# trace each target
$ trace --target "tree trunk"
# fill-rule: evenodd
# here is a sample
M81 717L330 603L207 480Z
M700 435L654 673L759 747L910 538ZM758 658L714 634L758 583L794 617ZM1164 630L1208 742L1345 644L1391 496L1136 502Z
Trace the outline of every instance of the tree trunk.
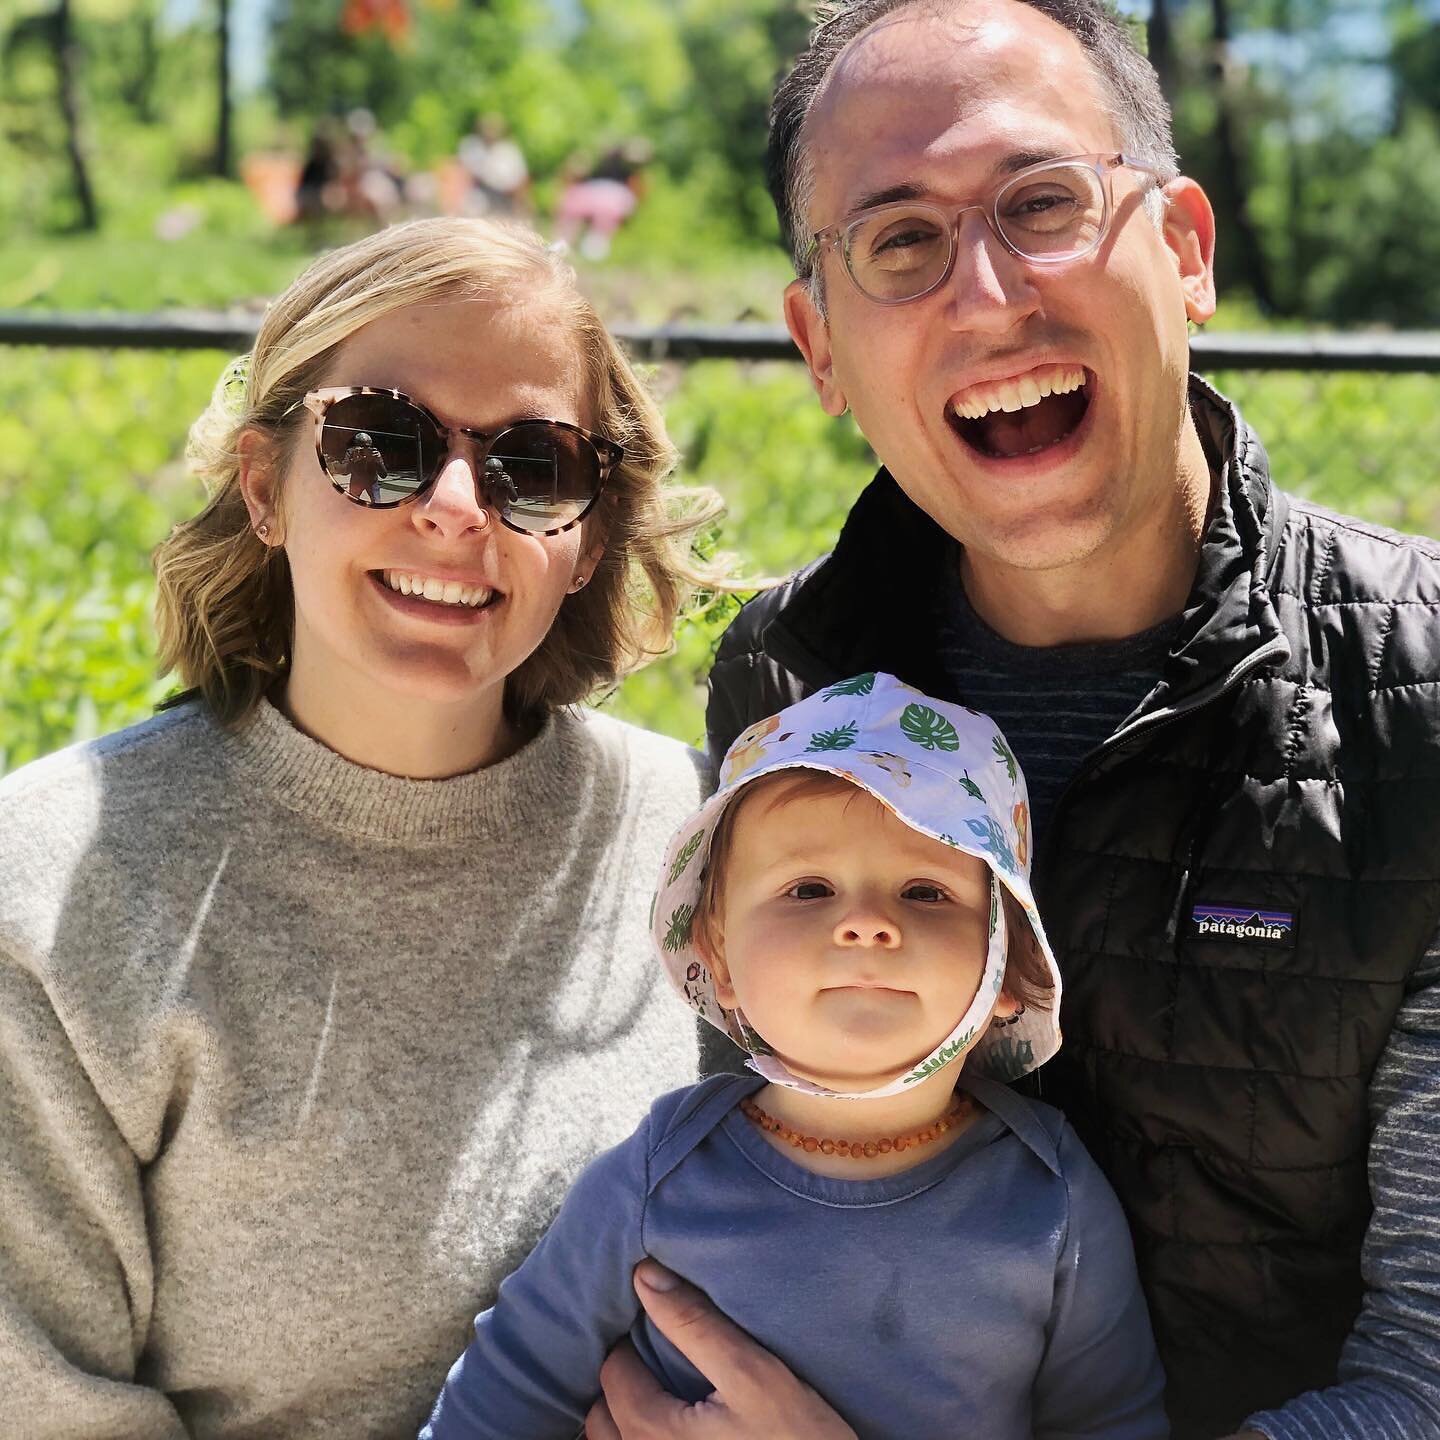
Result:
M159 68L158 14L155 8L148 4L142 9L138 22L140 27L140 63L133 93L138 117L143 123L152 124L156 122L155 86Z
M214 174L229 179L233 173L232 113L230 47L230 0L218 0L218 104L216 142L213 166Z
M1239 247L1240 268L1260 307L1271 314L1276 310L1275 296L1262 246L1248 210L1247 167L1239 137L1240 124L1233 112L1233 89L1228 75L1230 30L1228 0L1211 0L1213 46L1211 68L1217 103L1218 182L1220 207L1233 223Z
M1151 10L1147 25L1147 48L1150 61L1157 73L1164 94L1173 107L1176 96L1175 58L1172 27L1168 7L1167 0L1151 0Z
M90 179L81 131L79 112L78 48L74 39L71 22L70 0L56 0L53 26L58 98L64 124L66 149L72 175L73 188L80 213L80 228L90 231L99 229L99 213Z

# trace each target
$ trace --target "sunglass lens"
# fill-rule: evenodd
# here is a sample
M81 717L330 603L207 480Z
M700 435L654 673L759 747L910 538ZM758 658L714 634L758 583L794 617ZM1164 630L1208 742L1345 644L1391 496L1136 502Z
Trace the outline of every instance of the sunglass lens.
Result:
M506 519L517 528L537 532L549 531L568 524L583 514L598 493L600 474L598 458L593 446L581 435L550 424L522 422L497 436L486 459L486 482L504 510Z
M359 394L336 399L326 413L321 436L321 450L326 470L335 484L357 503L385 506L397 504L417 492L433 472L439 458L440 440L428 418L410 402L385 394Z

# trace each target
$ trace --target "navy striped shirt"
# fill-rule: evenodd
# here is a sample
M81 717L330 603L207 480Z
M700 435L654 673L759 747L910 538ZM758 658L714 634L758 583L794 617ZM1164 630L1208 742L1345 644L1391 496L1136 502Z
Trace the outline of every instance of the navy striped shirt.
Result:
M1360 1315L1342 1353L1336 1386L1303 1394L1277 1409L1250 1416L1245 1425L1273 1440L1440 1440L1440 937L1439 933L1416 967L1368 1092L1370 1119L1369 1179L1374 1210L1360 1258L1366 1290ZM998 722L1026 774L1035 834L1042 838L1059 796L1087 754L1120 728L1157 683L1179 621L1175 619L1118 642L1042 647L1017 646L997 634L972 610L961 584L958 562L946 567L938 625L941 661L965 703L988 713Z

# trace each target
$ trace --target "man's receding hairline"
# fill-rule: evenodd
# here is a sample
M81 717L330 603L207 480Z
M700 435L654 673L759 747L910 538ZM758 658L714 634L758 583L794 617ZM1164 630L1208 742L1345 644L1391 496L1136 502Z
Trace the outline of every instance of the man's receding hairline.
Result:
M902 0L895 8L878 17L846 42L822 76L805 111L795 143L800 162L794 169L796 180L793 198L795 218L807 226L813 223L809 213L816 182L814 158L810 142L812 121L826 102L852 48L884 26L897 24L919 12L927 18L938 20L978 4L1003 4L1008 8L1017 6L1038 15L1071 40L1078 48L1096 86L1098 103L1111 129L1113 144L1121 146L1121 122L1113 104L1110 85L1091 52L1074 32L1025 0Z

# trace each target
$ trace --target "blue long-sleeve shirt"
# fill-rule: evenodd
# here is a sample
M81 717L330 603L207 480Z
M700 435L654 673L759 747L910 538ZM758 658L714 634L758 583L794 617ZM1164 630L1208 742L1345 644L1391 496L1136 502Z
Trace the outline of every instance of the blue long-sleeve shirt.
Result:
M1059 1113L963 1073L959 1081L984 1108L952 1146L908 1171L868 1181L817 1177L774 1148L735 1107L763 1082L754 1077L718 1076L660 1099L637 1133L584 1170L546 1236L476 1322L474 1340L452 1369L422 1440L572 1440L596 1394L603 1357L627 1331L649 1367L671 1392L695 1402L713 1388L640 1312L630 1275L647 1254L706 1291L720 1308L822 1395L865 1440L982 1433L986 1440L1158 1440L1167 1435L1160 1371L1124 1218L1109 1186Z

